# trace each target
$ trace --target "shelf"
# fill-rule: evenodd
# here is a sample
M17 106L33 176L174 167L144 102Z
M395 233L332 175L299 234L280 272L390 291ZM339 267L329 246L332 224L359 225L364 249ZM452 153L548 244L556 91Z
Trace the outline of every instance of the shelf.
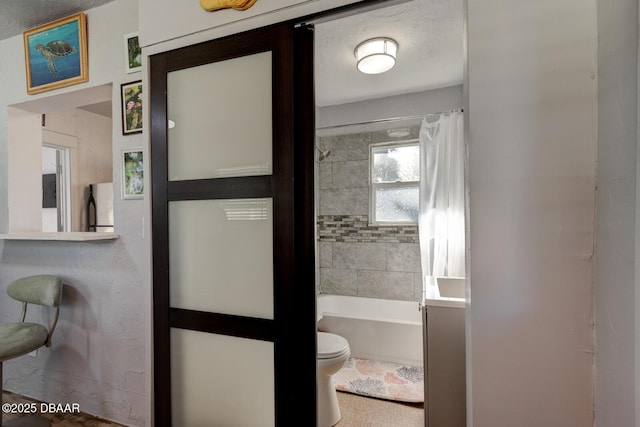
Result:
M0 240L42 241L60 241L81 242L104 241L108 241L118 239L120 235L110 232L26 232L22 233L16 233L0 234Z

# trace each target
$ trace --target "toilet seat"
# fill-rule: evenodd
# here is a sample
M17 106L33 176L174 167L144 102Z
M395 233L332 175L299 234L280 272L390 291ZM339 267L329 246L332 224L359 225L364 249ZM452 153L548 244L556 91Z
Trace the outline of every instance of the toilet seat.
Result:
M324 332L318 332L317 337L317 355L318 359L330 359L342 356L350 352L349 345L346 339L338 335Z

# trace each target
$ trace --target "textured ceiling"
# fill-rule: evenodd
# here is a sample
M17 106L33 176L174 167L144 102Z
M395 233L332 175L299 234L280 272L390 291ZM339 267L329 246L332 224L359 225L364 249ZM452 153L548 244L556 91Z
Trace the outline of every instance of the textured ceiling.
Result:
M462 84L463 74L463 0L413 0L407 2L322 23L316 24L315 56L316 82L316 102L320 107L433 89ZM364 40L379 36L390 37L399 43L396 66L388 72L377 75L365 75L357 71L353 49Z
M26 30L102 5L110 2L114 0L0 0L0 40L6 39L21 34Z

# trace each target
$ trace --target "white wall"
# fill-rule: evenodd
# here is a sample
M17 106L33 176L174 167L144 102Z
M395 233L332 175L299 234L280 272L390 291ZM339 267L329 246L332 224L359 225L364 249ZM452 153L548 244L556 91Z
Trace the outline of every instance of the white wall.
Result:
M140 16L144 18L140 20L140 33L144 40L144 45L152 44L194 33L232 22L242 21L252 17L265 14L273 11L285 9L299 3L305 3L313 0L271 0L267 2L256 2L253 7L245 11L237 11L232 9L216 11L216 13L211 13L202 9L199 2L192 2L186 3L177 8L175 2L165 0L152 2L148 1L140 2Z
M0 119L6 127L9 116L11 119L11 124L5 132L5 143L2 147L5 153L4 159L11 159L7 167L0 169L5 176L0 181L6 197L0 197L8 202L7 206L22 206L20 214L11 209L5 209L4 214L0 216L5 222L3 230L10 229L15 232L32 231L38 231L42 221L41 213L42 203L41 197L42 179L41 163L42 135L39 117L30 113L15 108L5 107L6 115ZM9 146L8 139L20 142Z
M319 136L325 136L329 134L344 134L354 132L374 130L381 127L375 125L357 126L364 123L380 120L416 116L422 116L449 110L462 108L463 100L463 90L462 85L450 87L370 100L317 108L316 119L316 127L320 129ZM342 127L341 130L332 131L327 129L333 127ZM346 130L345 125L356 124ZM420 119L411 121L420 124ZM387 127L396 125L390 124Z
M299 17L308 15L340 6L357 2L359 0L279 0L257 1L252 8L245 11L238 11L231 9L220 10L215 12L206 12L200 7L199 2L188 2L177 7L174 0L139 0L139 39L141 47L146 48L143 52L145 56L197 43Z
M640 290L638 278L638 216L637 153L637 125L638 2L634 0L617 1L598 0L598 177L595 276L596 374L595 426L625 426L640 425L640 414L636 414L639 399L637 382L640 377L636 364L640 363L640 354L637 349L638 323L634 322L638 314L637 294Z
M148 208L145 200L124 200L117 194L114 205L115 231L121 238L107 243L8 241L0 242L0 294L4 294L6 286L14 279L31 274L45 273L59 275L65 283L59 323L53 338L53 348L39 350L37 358L23 357L4 363L4 388L50 402L61 403L78 403L83 411L133 426L150 425L149 352L150 330L149 317L150 295L150 244L147 231L143 237L143 219ZM120 83L141 79L141 74L125 74L123 35L138 30L137 1L115 0L107 5L87 11L89 51L89 82L33 96L26 96L24 60L0 61L0 74L2 78L2 96L0 100L0 232L8 231L7 213L10 200L7 183L8 165L14 165L14 159L8 155L7 107L11 105L47 98L53 95L112 83L113 115L113 146L111 152L114 164L112 179L117 189L120 184L121 169L118 162L123 149L143 147L142 134L122 136L120 119ZM0 51L3 58L23 58L23 41L21 35L0 42ZM0 297L0 321L14 321L20 310L19 304L7 298ZM40 311L35 310L31 313L37 317Z
M468 0L468 113L470 193L470 316L472 424L481 427L523 426L540 427L592 426L593 418L593 366L592 265L594 231L597 85L595 1L578 0L529 2L493 0Z
M78 225L75 231L86 231L86 200L89 184L112 182L115 165L117 170L119 158L112 155L112 120L103 116L82 110L76 108L76 128L80 147L86 148L78 151L78 176L72 183L72 189L73 197L79 202L73 204L72 215L78 220L73 223ZM114 103L117 109L120 104L117 98ZM120 192L115 192L114 197L120 197ZM119 124L118 116L114 124Z

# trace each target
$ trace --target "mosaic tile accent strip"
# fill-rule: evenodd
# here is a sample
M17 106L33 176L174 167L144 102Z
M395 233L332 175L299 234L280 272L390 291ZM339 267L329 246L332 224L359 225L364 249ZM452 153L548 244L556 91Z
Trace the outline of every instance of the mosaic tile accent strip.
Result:
M368 220L368 215L319 215L317 220L318 232L318 240L326 242L349 242L372 243L418 243L418 229L417 225L393 225L387 226L369 225Z

